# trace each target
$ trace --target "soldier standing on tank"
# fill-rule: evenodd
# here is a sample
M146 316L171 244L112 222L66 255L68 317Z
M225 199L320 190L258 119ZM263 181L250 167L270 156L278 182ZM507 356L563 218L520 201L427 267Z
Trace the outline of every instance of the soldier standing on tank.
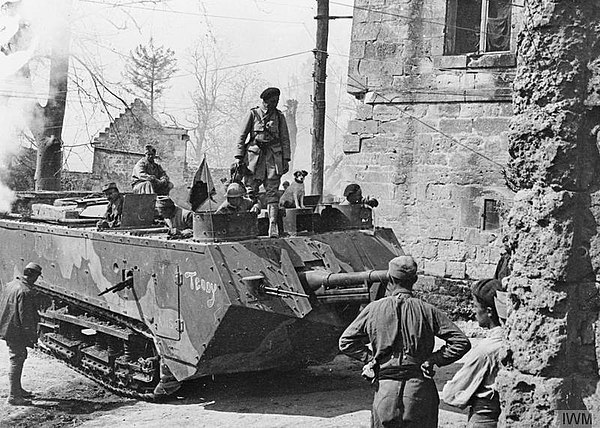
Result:
M0 337L6 341L8 349L10 366L8 371L9 387L9 396L7 402L11 405L28 405L32 403L27 399L34 397L32 393L23 389L21 383L21 377L24 364L27 357L27 347L33 348L37 341L37 328L39 320L35 294L31 287L37 280L42 272L41 265L31 262L26 265L22 277L18 277L6 285L0 297Z
M134 167L132 173L132 185L133 193L140 194L147 194L168 195L173 186L162 166L155 162L156 154L156 149L151 145L145 145L145 157L139 160Z
M256 195L261 184L265 187L267 207L269 218L269 236L274 237L280 236L277 227L280 179L282 175L289 171L290 153L290 138L284 114L276 108L279 101L280 92L278 88L269 87L261 93L262 105L252 108L245 120L237 146L236 158L238 165L247 167L248 173L244 180L247 188L252 189Z
M440 310L412 295L412 288L417 279L417 266L412 256L399 256L389 261L387 297L371 302L346 329L339 340L339 347L342 352L365 363L362 375L374 381L375 391L372 412L372 427L405 427L436 428L438 421L439 396L434 380L434 366L445 366L461 358L470 348L470 342L461 330ZM435 336L442 339L447 343L433 353Z

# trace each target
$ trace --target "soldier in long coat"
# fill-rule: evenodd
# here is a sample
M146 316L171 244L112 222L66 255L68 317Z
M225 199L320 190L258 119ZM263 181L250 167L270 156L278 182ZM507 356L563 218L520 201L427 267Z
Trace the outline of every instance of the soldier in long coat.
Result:
M244 121L235 156L239 165L245 165L250 173L245 178L246 186L257 194L261 184L265 187L269 217L269 236L278 236L277 223L279 196L279 188L282 175L289 171L289 163L291 159L289 134L285 117L282 112L276 108L279 101L280 92L279 88L267 88L261 93L262 105L252 108Z
M42 267L36 263L27 263L22 276L15 279L7 284L0 297L0 338L6 341L9 355L9 368L8 372L9 386L9 396L7 401L9 405L28 405L32 403L27 399L33 397L32 393L23 389L21 383L21 377L24 364L27 357L27 348L33 348L37 340L37 330L39 319L36 302L35 292L31 287L41 275Z

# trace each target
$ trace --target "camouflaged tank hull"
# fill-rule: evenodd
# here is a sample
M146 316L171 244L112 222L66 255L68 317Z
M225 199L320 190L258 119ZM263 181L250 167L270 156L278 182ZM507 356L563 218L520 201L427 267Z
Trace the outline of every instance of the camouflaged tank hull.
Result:
M277 239L261 238L229 243L201 243L190 240L168 240L159 235L133 236L125 231L98 232L93 229L0 219L0 261L2 286L20 273L27 262L34 261L43 267L43 275L36 284L44 294L69 302L67 309L50 311L43 324L49 337L57 335L65 320L81 328L75 332L65 333L54 349L74 365L84 363L86 370L110 374L111 369L124 374L125 363L118 370L113 367L115 356L127 352L129 333L146 337L155 347L153 353L160 360L162 380L170 374L178 382L207 375L288 367L329 360L336 354L338 337L350 320L355 316L359 301L344 298L328 299L301 282L300 272L317 270L331 273L360 272L373 269L386 269L389 260L402 252L394 234L388 228L369 231L355 230ZM87 335L105 333L110 340L97 340L79 358L75 354L86 345L80 330ZM135 378L143 377L143 367L132 375L123 374L117 383L124 387ZM261 292L245 279L262 276L263 282L271 292ZM129 281L126 287L99 296L103 291L122 283ZM88 321L89 317L124 325L102 327L103 322ZM121 338L126 343L110 348L110 341ZM72 306L80 306L74 318ZM103 345L110 352L102 354ZM147 380L154 387L156 382Z

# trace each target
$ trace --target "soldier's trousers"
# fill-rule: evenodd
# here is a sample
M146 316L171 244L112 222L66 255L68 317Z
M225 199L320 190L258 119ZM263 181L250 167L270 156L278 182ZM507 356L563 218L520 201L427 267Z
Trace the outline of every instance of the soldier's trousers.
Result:
M432 379L421 377L416 377L401 381L391 380L380 380L376 383L376 387L372 411L371 426L375 428L389 427L398 428L436 428L438 423L438 417L439 397L435 383Z
M22 397L21 377L23 369L24 363L27 357L27 349L25 345L22 341L11 341L7 341L9 360L9 368L8 372L9 384L9 398L15 398Z
M279 191L281 176L277 175L276 174L275 178L267 178L263 180L258 179L253 176L246 176L245 181L246 187L253 190L255 195L258 195L260 185L263 184L265 189L266 197L266 204L279 204Z
M169 182L161 182L153 184L149 181L143 181L132 185L132 192L135 194L154 194L168 196L170 191L173 187L173 184Z

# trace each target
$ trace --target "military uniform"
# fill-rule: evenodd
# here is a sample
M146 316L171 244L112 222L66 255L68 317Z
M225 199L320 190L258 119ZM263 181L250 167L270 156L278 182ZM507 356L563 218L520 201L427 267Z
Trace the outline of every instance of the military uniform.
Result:
M23 390L21 384L21 377L24 364L27 357L27 347L33 347L37 341L37 329L39 318L37 310L35 293L31 288L26 278L19 277L7 284L0 298L0 337L6 341L9 353L9 399L9 404L21 404L10 401L15 400L21 400L30 394Z
M109 203L105 214L103 219L98 222L98 227L103 228L108 228L119 227L121 224L124 197L120 194L119 194L116 200Z
M132 174L132 183L133 193L142 194L149 194L168 195L170 190L174 186L170 182L168 176L162 167L158 164L150 161L144 157L138 161L134 167ZM156 179L157 180L152 180L152 176Z
M171 223L170 228L172 229L176 229L179 231L189 230L193 229L193 212L176 206L174 213L169 219L165 219Z
M265 110L261 107L254 107L250 112L245 120L237 147L236 158L244 160L250 174L245 177L246 187L253 189L256 195L259 187L262 183L265 188L268 203L278 203L279 199L278 191L280 184L281 176L285 173L284 169L290 161L290 145L289 134L286 121L282 112L277 109L270 111Z
M351 357L369 363L374 377L375 393L373 402L371 427L406 427L437 428L439 399L436 386L432 378L434 365L445 366L461 358L470 348L470 342L461 330L443 313L433 306L412 296L411 288L417 279L417 266L411 256L400 256L390 260L388 272L393 295L369 303L343 333L339 341L340 350ZM447 343L434 353L434 337L442 338Z

